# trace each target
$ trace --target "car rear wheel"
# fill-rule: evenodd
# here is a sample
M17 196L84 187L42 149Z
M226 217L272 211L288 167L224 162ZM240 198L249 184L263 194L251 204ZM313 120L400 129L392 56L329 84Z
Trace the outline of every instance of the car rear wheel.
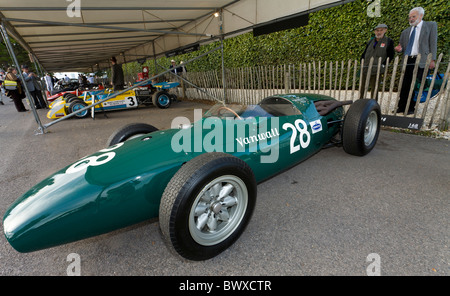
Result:
M133 123L125 126L119 129L112 134L108 140L107 145L109 147L116 144L139 137L158 130L157 128L151 125L143 123Z
M152 100L153 104L159 108L164 109L169 108L171 104L171 98L169 94L165 91L158 91L153 95Z
M371 99L362 99L354 102L350 107L345 117L342 133L343 148L347 153L358 156L362 156L367 154L375 147L379 134L380 130L381 112L380 107L376 101Z
M170 248L184 258L197 261L209 259L221 253L234 243L243 232L251 217L256 201L256 182L251 168L241 159L225 153L205 153L184 164L167 185L161 200L159 215L159 219L161 231Z

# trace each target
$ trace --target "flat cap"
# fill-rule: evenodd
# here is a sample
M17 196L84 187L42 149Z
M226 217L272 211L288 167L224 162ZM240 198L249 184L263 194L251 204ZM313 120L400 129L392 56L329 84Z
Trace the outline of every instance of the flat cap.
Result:
M386 28L387 30L388 26L385 24L381 24L377 25L374 29L375 30L379 28Z

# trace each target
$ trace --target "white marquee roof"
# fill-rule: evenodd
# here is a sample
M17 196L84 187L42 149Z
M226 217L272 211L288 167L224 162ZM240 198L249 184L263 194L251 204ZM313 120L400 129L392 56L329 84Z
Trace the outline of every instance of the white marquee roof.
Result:
M122 62L124 58L128 61L158 56L182 47L214 40L224 34L225 37L248 31L259 25L286 18L349 2L349 0L221 0L200 1L182 0L177 1L167 0L119 0L98 0L94 1L82 0L0 0L0 18L10 35L17 40L30 52L34 54L47 71L89 71L109 67L109 58L114 55ZM214 12L222 11L222 17L215 17ZM219 25L222 18L221 30Z

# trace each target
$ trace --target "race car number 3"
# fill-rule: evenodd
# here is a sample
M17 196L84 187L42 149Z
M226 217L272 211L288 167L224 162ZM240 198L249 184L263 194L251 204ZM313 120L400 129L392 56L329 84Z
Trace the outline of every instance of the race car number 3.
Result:
M295 124L287 123L283 124L282 128L285 130L291 129L292 130L292 134L290 140L290 154L294 153L300 150L300 146L302 148L306 148L310 145L311 136L307 129L307 125L305 121L300 119L298 119L293 123ZM300 141L300 144L295 144L296 138L297 138L297 134Z
M66 170L66 174L69 174L85 170L90 166L98 166L106 163L110 161L115 157L116 153L112 151L118 148L124 144L125 143L118 143L118 144L111 146L111 147L100 150L99 152L107 152L102 154L81 159L73 164Z

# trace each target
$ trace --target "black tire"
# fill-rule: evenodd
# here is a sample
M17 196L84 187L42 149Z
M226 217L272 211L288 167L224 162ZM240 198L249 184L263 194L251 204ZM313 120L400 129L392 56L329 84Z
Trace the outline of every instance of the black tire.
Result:
M158 130L157 128L151 125L142 123L133 123L125 126L119 129L111 135L109 139L108 140L107 145L108 147L128 140L133 138L147 134Z
M361 99L354 102L350 107L347 113L343 124L342 137L344 151L352 155L363 156L369 153L375 146L379 135L380 129L381 112L380 107L376 101L371 99Z
M66 100L66 103L70 103L76 100L83 101L83 99L76 97L68 97L64 100Z
M178 102L177 97L177 95L173 94L169 94L170 100L171 98L172 104L174 102Z
M159 221L162 234L170 249L174 251L182 257L187 259L196 261L209 259L221 253L234 243L243 232L249 222L255 206L257 193L256 182L251 168L242 160L229 154L213 152L203 154L184 164L168 183L161 200L159 214ZM216 195L208 200L201 198L213 193L215 189ZM222 196L217 195L220 191Z
M67 93L63 94L63 97L66 99L73 97L77 97L77 96L71 93Z
M75 100L70 103L68 108L69 114L73 113L78 110L87 107L85 106L89 106L84 101L80 100ZM88 117L90 114L90 109L87 109L87 110L77 113L74 117L79 119Z
M153 104L159 108L164 109L169 108L171 104L171 99L170 94L163 90L159 91L157 91L154 95L153 93L152 100Z

